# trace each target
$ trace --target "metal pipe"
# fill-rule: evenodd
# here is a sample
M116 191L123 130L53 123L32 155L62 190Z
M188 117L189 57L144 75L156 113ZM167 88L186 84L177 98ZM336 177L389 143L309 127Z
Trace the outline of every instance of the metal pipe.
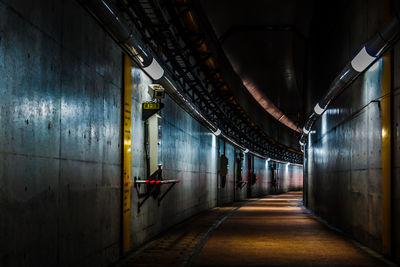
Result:
M109 0L78 0L100 23L106 30L117 42L135 61L148 75L162 85L168 94L174 101L188 112L192 116L212 132L219 135L238 148L242 150L246 149L228 136L222 133L217 127L201 114L201 113L191 102L187 100L181 92L172 82L169 76L158 62L139 40L137 40L134 34L130 29L128 24L113 3ZM267 158L255 152L249 152L258 157L266 159Z
M384 53L392 47L395 43L397 41L400 30L400 12L398 12L393 16L391 17L375 35L366 44L354 58L343 69L330 85L328 91L320 101L315 106L314 110L305 123L303 129L303 133L300 139L299 143L306 145L307 143L307 137L312 128L314 123L323 113L334 99L342 92L362 73L370 66L384 55Z
M122 46L141 68L155 80L160 79L165 72L158 62L139 40L137 40L134 34L123 17L115 6L111 0L79 0L92 14L102 25L113 38Z
M119 14L118 10L110 0L79 0L101 24L107 31L124 49L147 74L163 86L167 92L174 100L178 104L201 123L213 132L215 132L219 129L206 119L183 95L174 85L171 80L158 62L139 40L137 40L132 31L129 29L128 24L123 17Z

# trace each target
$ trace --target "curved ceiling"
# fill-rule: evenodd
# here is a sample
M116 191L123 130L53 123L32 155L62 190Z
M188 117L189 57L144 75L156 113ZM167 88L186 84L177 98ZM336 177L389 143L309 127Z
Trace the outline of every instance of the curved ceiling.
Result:
M247 89L263 108L278 120L293 130L297 130L298 125L304 120L303 89L305 87L304 72L307 68L307 54L306 50L308 33L313 9L313 0L298 1L294 0L268 1L243 1L221 0L217 1L209 0L200 0L200 4L216 35L224 52L229 60L234 70L238 75Z

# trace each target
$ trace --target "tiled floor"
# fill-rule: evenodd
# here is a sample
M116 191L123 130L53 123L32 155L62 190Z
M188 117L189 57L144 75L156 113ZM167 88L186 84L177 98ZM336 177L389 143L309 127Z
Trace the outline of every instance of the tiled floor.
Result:
M166 233L143 247L120 263L121 266L265 266L387 266L386 264L371 256L340 235L325 226L312 217L301 204L302 192L291 192L286 194L271 196L240 203L230 207L217 208L199 215L175 227Z

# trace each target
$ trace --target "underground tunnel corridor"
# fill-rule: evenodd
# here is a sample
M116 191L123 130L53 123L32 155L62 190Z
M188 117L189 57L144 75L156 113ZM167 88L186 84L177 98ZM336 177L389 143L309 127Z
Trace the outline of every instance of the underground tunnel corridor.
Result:
M400 261L400 1L394 0L12 0L0 0L0 267L111 266L396 266Z

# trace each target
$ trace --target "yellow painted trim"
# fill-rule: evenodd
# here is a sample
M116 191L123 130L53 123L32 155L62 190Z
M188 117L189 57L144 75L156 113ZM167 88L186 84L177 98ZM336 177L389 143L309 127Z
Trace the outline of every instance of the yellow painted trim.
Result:
M382 94L383 96L381 104L382 112L382 217L382 251L386 256L390 256L391 252L391 94L391 65L390 52L383 57L382 84Z
M132 63L130 58L126 55L124 55L124 74L123 81L124 79L123 98L123 166L123 174L122 180L123 184L122 203L122 254L126 253L130 248L130 236L131 214L131 98L132 88L131 73Z
M381 104L382 114L382 184L382 251L384 255L391 256L391 189L391 160L392 162L391 153L391 86L392 88L391 79L391 53L389 52L383 56L382 81L382 100ZM385 22L390 16L390 0L384 0L382 8L382 21Z

